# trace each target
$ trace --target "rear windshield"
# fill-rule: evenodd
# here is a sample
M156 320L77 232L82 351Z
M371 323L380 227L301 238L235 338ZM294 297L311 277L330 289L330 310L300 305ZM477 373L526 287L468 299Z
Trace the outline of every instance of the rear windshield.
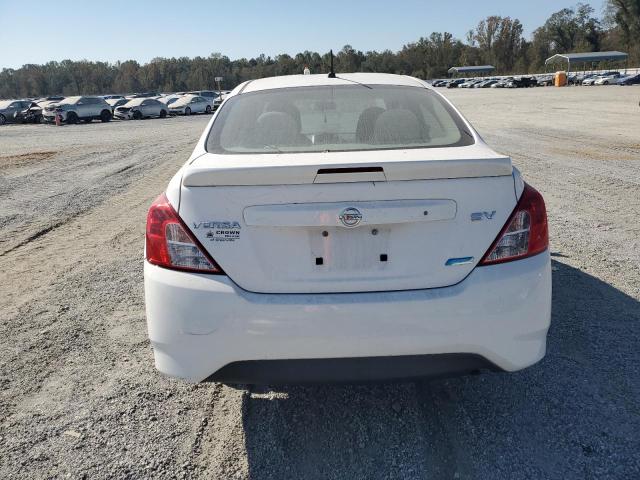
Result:
M228 154L313 152L421 148L471 145L474 141L458 114L436 94L426 88L379 85L301 87L259 91L234 96L225 103L214 122L207 140L207 150L212 153Z

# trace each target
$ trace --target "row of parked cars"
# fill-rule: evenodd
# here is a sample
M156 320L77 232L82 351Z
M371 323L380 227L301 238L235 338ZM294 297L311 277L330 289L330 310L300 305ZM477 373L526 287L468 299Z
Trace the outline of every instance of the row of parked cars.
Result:
M510 77L498 78L496 77L443 79L432 81L433 87L459 88L523 88L541 86L550 86L554 85L555 74ZM567 83L571 85L631 85L640 84L640 73L626 75L616 71L585 74L574 73L567 76Z
M53 96L36 99L0 100L0 125L11 122L26 123L39 123L43 122L54 123L57 116L61 122L72 124L97 120L107 122L114 118L122 120L137 120L145 118L164 118L171 115L209 114L216 110L228 93L205 90L164 94L151 92L128 95L78 96L65 97Z
M432 83L433 87L461 88L519 88L536 86L535 78L523 76L521 77L493 78L461 78L446 80L437 80Z

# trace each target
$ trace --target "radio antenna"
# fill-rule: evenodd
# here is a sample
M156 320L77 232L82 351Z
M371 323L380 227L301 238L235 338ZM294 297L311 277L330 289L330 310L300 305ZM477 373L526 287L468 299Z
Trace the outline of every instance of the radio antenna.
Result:
M334 57L333 52L334 51L330 50L330 71L328 75L328 78L336 78L336 76L334 70Z

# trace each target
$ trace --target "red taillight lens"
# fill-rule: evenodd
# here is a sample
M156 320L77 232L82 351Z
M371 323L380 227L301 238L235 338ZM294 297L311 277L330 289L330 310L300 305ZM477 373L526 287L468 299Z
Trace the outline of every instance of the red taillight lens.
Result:
M529 185L525 184L524 190L516 207L500 233L483 258L479 265L490 265L525 258L542 252L548 248L548 228L546 212L544 201L539 192Z
M210 258L196 239L192 235L177 214L163 192L152 204L148 212L146 228L146 258L150 263L167 268L198 272L214 273L219 274L223 273L219 266Z

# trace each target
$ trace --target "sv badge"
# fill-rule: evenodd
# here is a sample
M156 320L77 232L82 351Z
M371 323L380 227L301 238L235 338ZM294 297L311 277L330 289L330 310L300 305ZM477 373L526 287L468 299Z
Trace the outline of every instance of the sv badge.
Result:
M480 212L475 212L471 213L471 221L475 221L490 220L493 218L496 212L494 209L493 211L489 212L484 211Z

